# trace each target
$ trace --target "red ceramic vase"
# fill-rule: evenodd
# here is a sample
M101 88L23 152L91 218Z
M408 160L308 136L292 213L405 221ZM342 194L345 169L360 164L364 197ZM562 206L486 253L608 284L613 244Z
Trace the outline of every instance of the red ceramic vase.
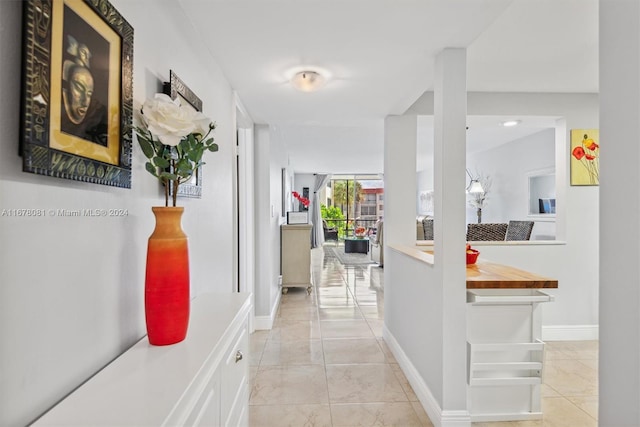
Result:
M184 207L152 207L153 212L156 218L156 226L148 241L145 288L145 313L148 337L150 344L159 346L172 344L182 341L186 336L189 318L190 300L189 296L190 290L188 246L188 239L181 226L181 219Z

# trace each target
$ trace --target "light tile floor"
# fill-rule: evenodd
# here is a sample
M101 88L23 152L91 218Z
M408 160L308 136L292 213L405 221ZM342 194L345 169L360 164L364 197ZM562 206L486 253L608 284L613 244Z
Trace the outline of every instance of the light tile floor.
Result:
M308 296L304 288L292 288L283 296L272 331L257 331L251 335L250 361L251 365L249 425L253 427L320 426L433 426L403 373L382 338L383 310L383 270L375 265L344 266L332 255L319 248L312 250L313 292ZM578 427L597 426L597 376L598 344L594 341L584 342L550 342L547 347L543 391L544 420L500 423L474 423L474 427L508 427L557 426Z

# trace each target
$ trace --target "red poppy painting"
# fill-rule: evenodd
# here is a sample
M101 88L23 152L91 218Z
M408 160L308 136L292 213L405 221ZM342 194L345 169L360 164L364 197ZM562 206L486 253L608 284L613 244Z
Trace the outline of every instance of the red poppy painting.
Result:
M571 131L571 154L570 158L571 168L571 185L582 186L595 186L599 185L599 152L600 148L599 129L575 129Z

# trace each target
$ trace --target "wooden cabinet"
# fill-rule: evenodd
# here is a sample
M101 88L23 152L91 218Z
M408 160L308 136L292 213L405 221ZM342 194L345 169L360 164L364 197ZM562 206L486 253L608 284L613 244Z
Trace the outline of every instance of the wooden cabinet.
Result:
M248 318L251 305L249 294L204 294L192 300L189 329L185 341L169 346L151 346L145 337L78 388L33 424L45 426L57 425L72 426L159 426L164 425L199 426L247 426L249 393L248 384L248 358L249 344Z
M312 289L311 272L311 232L312 226L309 224L290 224L288 225L281 225L281 263L282 285L282 292L286 294L289 287L306 287L310 295Z

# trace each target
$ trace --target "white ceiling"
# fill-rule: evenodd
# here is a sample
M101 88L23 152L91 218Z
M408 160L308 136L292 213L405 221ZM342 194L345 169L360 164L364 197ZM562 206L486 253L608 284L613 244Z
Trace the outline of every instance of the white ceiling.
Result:
M517 127L503 127L501 122L515 117L482 116L467 116L467 155L491 149L507 143L515 141L542 131L546 129L554 128L559 117L547 116L537 116L517 117L521 122ZM417 162L416 167L418 171L433 167L433 152L434 146L433 123L433 116L423 116L418 122L418 131L419 139L417 147Z
M468 91L557 92L598 92L598 0L180 0L187 16L200 31L206 44L255 122L274 126L275 131L286 143L295 172L373 173L382 171L384 116L403 113L423 92L433 89L433 67L435 55L445 47L467 47ZM469 117L468 150L486 150L488 142L501 143L537 132L550 126L550 118L527 118L520 127L507 130L498 126L501 117ZM287 82L292 70L314 66L327 71L329 79L325 87L314 93L298 92Z

